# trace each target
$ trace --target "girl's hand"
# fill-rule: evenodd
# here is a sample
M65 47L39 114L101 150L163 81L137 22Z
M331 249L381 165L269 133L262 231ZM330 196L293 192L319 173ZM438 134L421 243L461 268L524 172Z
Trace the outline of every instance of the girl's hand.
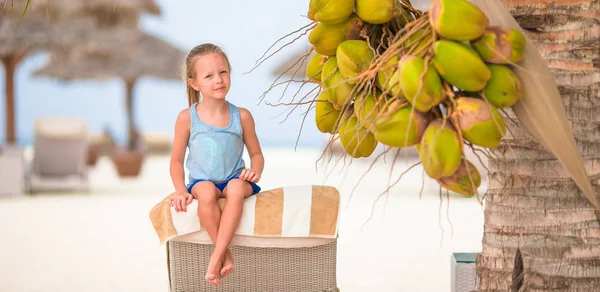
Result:
M174 207L177 213L178 212L187 212L187 205L189 205L193 200L193 196L190 194L186 192L178 192L180 193L176 193L169 196L169 202L170 206Z
M261 174L251 169L244 169L241 173L240 175L240 179L248 181L255 183L259 181L261 177Z

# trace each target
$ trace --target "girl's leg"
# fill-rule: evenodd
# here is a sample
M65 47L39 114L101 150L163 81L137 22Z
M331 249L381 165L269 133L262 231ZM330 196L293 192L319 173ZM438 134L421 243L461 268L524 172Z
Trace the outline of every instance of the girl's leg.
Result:
M223 194L227 200L222 214L218 233L214 251L209 266L214 265L218 265L220 259L224 257L228 252L228 248L235 231L239 224L243 209L243 203L245 198L253 194L252 186L246 181L239 179L231 179L223 191ZM221 275L224 277L233 271L233 262L231 261L226 262L221 271Z
M195 184L192 189L192 195L198 200L198 205L197 214L202 225L206 230L213 242L216 243L219 225L220 224L221 212L217 201L222 195L212 182L208 181L203 181ZM220 264L221 266L223 261L216 263L218 267L216 271L208 269L206 274L205 279L215 285L220 285Z

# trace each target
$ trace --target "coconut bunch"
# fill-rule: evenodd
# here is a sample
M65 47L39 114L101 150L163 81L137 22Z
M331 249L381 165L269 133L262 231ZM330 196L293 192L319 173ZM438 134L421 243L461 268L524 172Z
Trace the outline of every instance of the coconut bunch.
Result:
M416 147L425 172L445 189L467 196L474 196L481 182L481 175L472 163L466 159L463 151L465 144L470 147L496 148L506 133L506 125L498 110L513 105L523 98L520 81L511 68L523 59L526 40L520 32L514 29L490 26L487 16L476 6L465 0L434 0L427 12L414 9L408 0L310 0L308 17L317 23L308 36L315 52L310 58L306 71L307 78L321 87L315 99L315 124L322 133L330 133L333 139L338 137L345 151L354 158L370 157L379 143L395 148Z

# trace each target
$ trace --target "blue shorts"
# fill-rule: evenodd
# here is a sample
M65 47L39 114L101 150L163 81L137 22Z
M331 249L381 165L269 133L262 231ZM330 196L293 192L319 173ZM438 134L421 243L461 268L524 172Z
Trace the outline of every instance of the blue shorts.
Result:
M235 179L239 179L239 176L234 176L236 177L232 177L232 178L220 183L217 183L213 182L213 183L219 191L223 192L224 189L227 185L230 180ZM252 187L253 191L252 195L254 195L260 192L262 190L261 189L257 184L253 182L247 181ZM187 189L190 194L193 187L196 183L203 181L208 181L210 180L202 179L197 179L199 180L195 180L188 185Z

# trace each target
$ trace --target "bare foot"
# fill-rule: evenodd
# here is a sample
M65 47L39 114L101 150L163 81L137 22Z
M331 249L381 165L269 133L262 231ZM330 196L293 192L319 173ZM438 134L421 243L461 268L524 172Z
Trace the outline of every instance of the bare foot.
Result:
M232 258L232 254L230 250L228 249L225 255L223 267L220 272L221 276L222 277L226 277L234 271L234 267Z
M221 286L221 277L219 272L223 265L223 259L221 258L216 258L214 254L211 257L207 270L206 277L205 275L205 280L212 284L216 286Z

